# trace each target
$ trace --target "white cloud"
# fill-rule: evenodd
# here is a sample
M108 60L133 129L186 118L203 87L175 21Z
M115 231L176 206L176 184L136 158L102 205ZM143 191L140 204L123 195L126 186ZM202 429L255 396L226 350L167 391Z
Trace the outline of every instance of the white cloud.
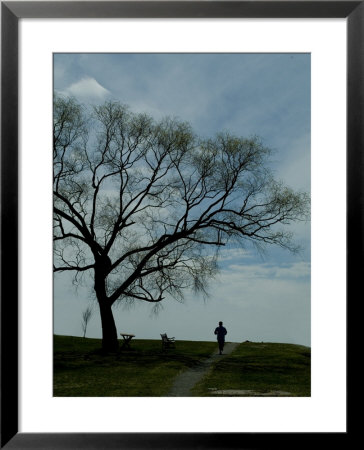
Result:
M93 78L89 77L85 77L80 80L72 84L61 92L67 95L71 95L83 101L88 100L88 101L95 100L101 101L111 93L106 89Z
M219 255L219 261L221 262L230 261L236 259L240 259L244 258L244 259L248 258L252 258L252 257L251 253L247 250L242 248L231 248L229 249L224 249L220 250Z
M228 267L228 276L234 277L238 276L239 278L243 275L246 278L264 278L272 280L279 278L282 279L296 279L310 276L310 263L302 261L296 263L281 265L282 266L268 264L246 265L241 265L235 264Z

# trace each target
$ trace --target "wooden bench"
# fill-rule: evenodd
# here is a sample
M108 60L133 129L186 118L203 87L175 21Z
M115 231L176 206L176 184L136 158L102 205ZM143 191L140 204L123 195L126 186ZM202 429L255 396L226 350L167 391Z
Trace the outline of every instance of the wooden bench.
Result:
M162 342L162 350L164 350L168 348L175 348L175 339L174 337L170 338L169 339L166 333L163 334L161 334Z

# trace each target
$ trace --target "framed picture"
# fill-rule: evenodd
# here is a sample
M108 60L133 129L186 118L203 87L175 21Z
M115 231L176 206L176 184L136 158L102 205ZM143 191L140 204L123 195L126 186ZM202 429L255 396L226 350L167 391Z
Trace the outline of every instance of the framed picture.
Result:
M331 433L337 439L348 439L348 397L346 377L348 303L356 291L362 270L362 207L363 83L362 78L364 5L360 2L191 1L39 2L9 2L1 3L2 61L1 178L1 446L7 448L191 448L260 448L274 442L290 446L298 437L304 441ZM51 123L53 95L76 95L88 99L90 91L101 98L108 98L108 89L93 78L67 81L63 69L69 58L92 59L91 64L114 77L120 76L119 58L126 67L128 55L134 55L129 75L125 73L124 85L130 94L135 67L145 74L150 70L158 78L158 65L174 66L175 77L182 77L182 67L195 67L199 64L209 69L200 72L202 79L193 96L201 106L203 85L208 89L209 75L218 69L221 76L209 91L226 82L225 96L234 95L229 90L237 72L227 66L238 67L244 54L244 64L260 68L252 72L258 86L258 71L265 71L273 79L273 69L281 64L279 98L285 95L287 85L296 83L292 90L302 89L300 109L312 107L311 115L296 115L305 120L307 147L312 140L312 211L315 225L312 236L312 301L311 324L303 327L304 345L310 346L310 325L312 329L312 381L310 393L299 398L257 399L256 395L224 398L184 399L151 399L121 394L105 399L102 394L61 394L52 383L52 338L60 322L50 298L62 292L52 283L52 240L48 234L53 205L48 188L50 133L41 131ZM292 176L297 178L310 168L309 158L303 163L292 151ZM127 292L132 296L149 300L150 292L141 284ZM64 210L56 209L57 237L67 236L62 221ZM170 77L164 84L169 97L183 89L180 83L173 84ZM222 245L221 234L228 232L220 223L212 242ZM304 260L294 267L306 275L310 264ZM158 115L145 93L143 107ZM77 265L87 261L77 245ZM129 330L124 330L125 345L133 344ZM158 278L155 282L162 296L165 281ZM64 268L66 252L63 248L57 255ZM141 186L146 174L141 170L141 178L133 189ZM86 315L82 323L85 336L89 319ZM223 107L223 100L215 91L219 109ZM214 412L216 408L226 410L222 418ZM201 146L218 146L211 139ZM213 235L199 236L200 244ZM137 89L149 82L146 75ZM332 363L335 351L339 368ZM167 128L171 133L178 119ZM108 64L104 55L114 55ZM71 382L67 377L62 382L65 387ZM334 400L331 391L339 385ZM326 37L321 46L321 29ZM261 95L268 93L261 83ZM272 56L285 55L272 62ZM329 382L330 370L336 371ZM157 225L147 231L155 233ZM196 69L190 77L197 78ZM262 63L268 57L269 65Z

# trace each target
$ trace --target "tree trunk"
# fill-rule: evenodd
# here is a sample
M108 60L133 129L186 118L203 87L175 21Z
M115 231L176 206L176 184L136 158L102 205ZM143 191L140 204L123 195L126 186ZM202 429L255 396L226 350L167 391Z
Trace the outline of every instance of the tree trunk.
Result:
M110 352L114 352L118 350L118 345L117 332L113 315L111 306L109 302L104 300L99 300L100 311L102 328L102 348L106 353Z
M105 282L106 277L111 266L111 260L106 256L103 257L95 255L95 282L94 287L100 310L102 330L102 348L105 353L118 351L118 345L117 332L111 306L112 304L107 297L106 293Z

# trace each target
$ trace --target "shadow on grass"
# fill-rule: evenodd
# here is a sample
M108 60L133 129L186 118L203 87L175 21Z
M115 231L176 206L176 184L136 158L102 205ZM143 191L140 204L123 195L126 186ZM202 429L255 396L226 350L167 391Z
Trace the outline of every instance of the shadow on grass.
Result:
M162 351L160 340L133 340L130 349L121 349L116 353L106 355L102 353L100 340L61 336L54 336L54 396L162 396L167 393L176 376L184 370L198 365L213 352L216 343L208 342L179 341L176 345L176 349L170 349Z

